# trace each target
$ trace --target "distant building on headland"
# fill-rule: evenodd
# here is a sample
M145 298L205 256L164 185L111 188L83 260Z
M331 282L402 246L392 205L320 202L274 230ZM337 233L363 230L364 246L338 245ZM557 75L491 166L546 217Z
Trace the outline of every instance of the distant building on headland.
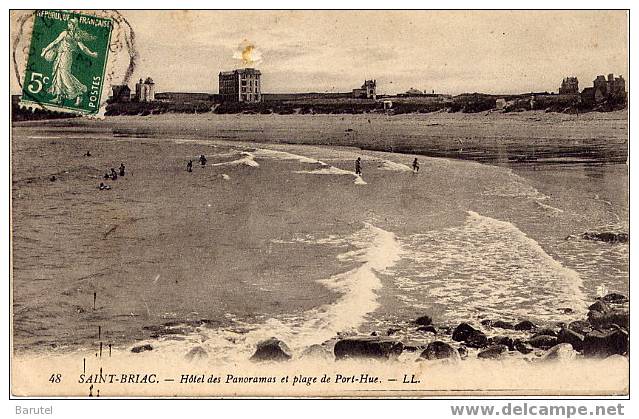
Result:
M155 84L151 77L147 77L144 81L140 78L138 83L136 83L134 100L138 102L150 102L155 100Z
M567 77L563 79L560 89L559 87L559 94L570 95L574 95L579 94L578 80L577 77Z
M376 80L365 80L361 87L357 89L353 89L352 92L353 97L356 98L371 99L376 100L377 96L376 89Z
M112 91L111 102L131 102L131 89L126 85L112 85Z
M625 103L627 94L625 87L625 80L621 75L615 78L613 73L609 74L607 79L602 75L597 76L593 83L593 87L586 88L582 91L581 96L582 102L589 103L601 103L606 101L614 103Z
M412 87L409 89L404 93L402 94L397 95L399 96L407 97L416 96L423 96L424 94L424 92L418 89Z
M243 68L219 73L219 94L223 102L233 102L256 103L261 102L262 98L261 89L261 74L260 70L249 68Z

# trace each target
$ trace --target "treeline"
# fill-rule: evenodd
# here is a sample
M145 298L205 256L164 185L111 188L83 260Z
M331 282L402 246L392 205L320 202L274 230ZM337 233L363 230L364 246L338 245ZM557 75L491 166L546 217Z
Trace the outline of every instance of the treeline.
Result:
M157 114L172 113L206 113L211 111L214 104L208 101L184 102L152 101L154 102L123 102L111 103L106 106L105 116L128 115L136 115L145 116Z
M391 110L385 110L383 102L365 101L357 103L350 102L320 103L288 102L234 103L229 102L219 104L208 102L175 103L169 102L133 102L108 104L106 111L106 116L125 115L138 115L143 116L167 113L205 113L212 112L218 114L273 114L286 115L299 114L303 115L314 114L356 114L388 112L392 114L427 113L445 110L451 112L464 112L468 113L485 111L494 108L495 100L474 101L466 104L448 103L421 103L399 102L393 104Z
M546 94L535 95L533 102L529 95L523 95L504 97L474 93L460 95L444 101L431 101L391 100L392 107L385 110L383 101L363 100L359 101L323 100L314 100L310 101L296 100L269 101L258 103L220 103L210 100L171 101L167 100L148 102L117 102L107 104L106 116L128 115L133 116L144 116L171 113L197 114L202 113L231 114L277 114L281 115L338 114L388 113L393 115L414 113L449 112L474 113L492 111L496 111L497 99L504 98L508 105L497 111L506 113L533 110L544 110L548 112L571 113L579 113L595 111L606 112L624 109L626 105L625 101L607 101L596 103L579 101L574 97ZM14 121L63 118L67 118L74 115L55 111L20 109L15 99L12 104L12 117Z

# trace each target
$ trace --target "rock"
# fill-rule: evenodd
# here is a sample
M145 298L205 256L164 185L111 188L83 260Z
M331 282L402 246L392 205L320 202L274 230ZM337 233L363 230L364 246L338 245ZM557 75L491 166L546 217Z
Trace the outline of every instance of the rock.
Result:
M557 332L556 332L553 330L548 328L544 328L542 329L536 330L534 335L532 336L535 337L544 335L557 337Z
M437 331L435 327L431 325L427 326L421 326L417 328L417 332L418 331L426 333L430 333L437 334Z
M482 325L486 327L491 327L494 321L487 319L480 321L481 325Z
M597 300L596 302L588 307L590 311L593 311L602 313L606 313L610 311L610 307L602 300Z
M451 335L453 331L451 327L445 326L444 327L440 327L439 329L441 333L449 335L450 333Z
M422 326L427 326L432 324L432 319L430 316L426 315L420 317L415 320L415 323Z
M528 354L534 351L533 347L529 344L520 340L521 339L515 339L513 345L515 349L519 352L523 354Z
M149 351L153 350L153 347L149 344L146 344L138 346L132 348L131 351L131 352L136 353L140 353L145 351Z
M559 309L559 311L565 314L570 314L574 313L574 309L567 307L569 308L563 308Z
M558 341L557 337L553 336L545 335L539 335L541 336L536 336L530 339L528 343L535 348L548 349L556 345Z
M525 331L532 330L536 328L536 325L530 321L526 320L524 320L514 326L514 330Z
M352 337L340 340L335 344L334 351L336 359L357 358L368 358L387 359L400 355L403 350L403 343L389 338L365 337Z
M558 344L566 343L571 345L576 351L581 351L583 347L584 336L574 331L564 327L560 331L558 334L558 341L557 339Z
M292 359L292 353L286 344L282 341L274 337L260 342L257 345L256 351L250 359L252 361L286 361Z
M617 293L610 293L608 294L602 298L602 302L603 301L607 303L619 304L624 303L629 301L629 300L625 295Z
M601 233L591 232L586 232L582 234L582 238L587 240L600 241L608 243L627 243L629 239L629 235L626 233L602 232Z
M314 344L305 349L300 356L301 359L307 359L334 361L334 356L331 352L320 345Z
M560 343L550 348L542 357L542 361L567 361L575 359L577 354L570 343Z
M466 359L468 356L468 350L466 346L462 345L460 346L459 346L457 350L461 358L462 359Z
M585 336L583 344L583 355L589 357L605 357L616 354L623 355L627 353L628 349L628 332L619 328L614 330L602 331L596 330L592 331Z
M489 346L496 345L503 345L507 346L509 351L513 351L514 349L514 343L513 339L507 336L496 336L489 339L488 340L488 344Z
M499 344L498 345L494 345L478 353L478 358L485 359L500 359L503 357L504 353L508 351L508 346Z
M588 333L593 330L592 326L589 322L581 320L577 320L570 323L569 322L568 329L570 330L578 333L582 335L586 335Z
M201 348L203 347L198 346L193 348L185 355L185 359L188 361L195 361L202 360L208 358L208 354L205 349Z
M488 338L483 332L476 330L469 335L464 341L466 346L474 348L485 348L488 344Z
M402 330L399 328L389 328L387 331L386 335L389 336L391 336Z
M594 311L590 311L588 314L588 318L591 325L598 329L607 329L612 327L615 325L627 329L629 325L629 311L623 307L618 309L614 309L606 313L602 313Z
M371 332L370 336L379 336L379 333L376 331L372 331L374 332Z
M507 329L511 330L515 328L516 327L512 324L511 323L499 320L494 322L493 323L493 327L498 328Z
M458 351L450 345L446 343L439 341L435 341L430 343L429 343L425 350L421 353L420 357L430 360L443 359L449 359L455 362L460 361L461 357Z
M452 335L452 339L459 342L461 341L465 341L468 336L472 333L479 331L467 323L460 323L454 330Z

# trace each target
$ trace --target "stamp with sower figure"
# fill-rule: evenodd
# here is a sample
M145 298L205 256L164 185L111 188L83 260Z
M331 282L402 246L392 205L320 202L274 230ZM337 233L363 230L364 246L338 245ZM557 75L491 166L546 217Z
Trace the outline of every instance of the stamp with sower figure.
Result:
M24 74L21 104L27 106L38 105L51 110L84 114L95 114L99 111L104 83L112 26L111 19L63 11L41 10L36 12L27 64Z

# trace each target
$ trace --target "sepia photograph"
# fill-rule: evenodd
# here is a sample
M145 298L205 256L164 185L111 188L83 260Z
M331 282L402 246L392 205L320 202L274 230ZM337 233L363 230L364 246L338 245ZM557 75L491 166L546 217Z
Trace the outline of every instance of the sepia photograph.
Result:
M630 213L629 208L629 10L19 10L9 10L9 77L10 344L10 397L257 398L403 398L529 396L629 396Z

